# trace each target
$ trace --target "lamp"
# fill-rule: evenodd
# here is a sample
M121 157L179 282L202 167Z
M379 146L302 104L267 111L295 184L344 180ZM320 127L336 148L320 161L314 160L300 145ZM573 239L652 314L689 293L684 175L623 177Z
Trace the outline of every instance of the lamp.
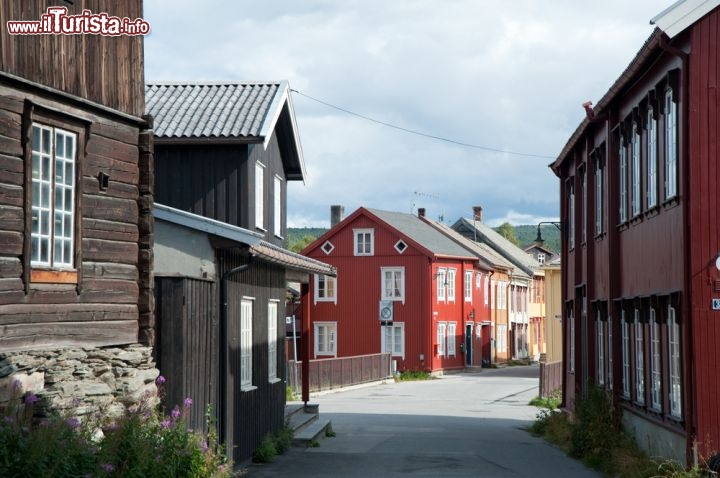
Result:
M546 224L551 224L557 227L559 229L558 230L562 231L561 223L559 222L546 221L542 221L537 224L537 236L535 240L535 242L539 243L541 245L545 242L543 238L542 239L541 229L541 225Z

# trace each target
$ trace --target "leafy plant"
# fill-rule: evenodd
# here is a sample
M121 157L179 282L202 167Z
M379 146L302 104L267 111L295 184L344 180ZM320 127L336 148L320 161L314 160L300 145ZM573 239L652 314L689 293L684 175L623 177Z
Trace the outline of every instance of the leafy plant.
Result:
M269 433L265 437L258 448L254 452L252 457L252 461L256 463L268 463L274 460L275 457L278 453L275 440Z
M428 380L433 379L432 375L429 372L421 370L415 370L413 371L404 371L400 373L396 378L400 381L415 381Z

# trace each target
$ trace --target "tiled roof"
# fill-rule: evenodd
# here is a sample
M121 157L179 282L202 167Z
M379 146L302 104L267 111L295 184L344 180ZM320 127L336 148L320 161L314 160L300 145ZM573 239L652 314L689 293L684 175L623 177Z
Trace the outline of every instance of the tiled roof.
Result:
M402 233L437 256L459 257L476 259L475 255L456 243L440 232L413 214L396 212L392 212L373 209L366 209L372 214Z
M154 118L154 132L157 138L256 138L260 139L266 134L262 127L274 118L269 117L275 104L279 102L278 95L287 94L281 89L282 83L271 83L166 84L146 84L146 109Z
M251 254L260 258L263 260L283 266L287 268L307 272L332 276L336 276L336 271L334 267L330 265L309 257L303 256L264 241L262 241L258 244L250 247Z

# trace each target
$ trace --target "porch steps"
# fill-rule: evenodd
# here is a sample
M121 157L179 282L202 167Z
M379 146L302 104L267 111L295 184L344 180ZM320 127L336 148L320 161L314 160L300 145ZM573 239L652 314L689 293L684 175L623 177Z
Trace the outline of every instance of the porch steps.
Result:
M306 406L301 403L288 403L285 408L285 419L288 426L294 430L293 446L309 446L312 442L325 435L326 431L331 427L331 423L329 419L321 418L319 412L319 405L315 404L309 404Z

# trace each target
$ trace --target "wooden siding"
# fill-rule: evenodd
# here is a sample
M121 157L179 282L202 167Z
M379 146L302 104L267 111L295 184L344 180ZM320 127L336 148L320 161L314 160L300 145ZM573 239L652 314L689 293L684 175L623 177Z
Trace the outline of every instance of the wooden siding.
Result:
M717 345L720 341L720 322L717 311L710 310L711 299L720 297L718 290L720 275L714 264L720 248L720 237L718 218L720 207L719 166L720 148L718 132L720 128L720 98L718 94L720 79L720 50L717 45L720 40L720 9L717 8L693 27L691 36L692 48L689 63L689 144L688 159L692 162L687 169L689 177L689 190L692 195L688 221L691 245L688 249L692 296L692 302L689 308L693 314L691 327L685 326L682 331L691 333L694 367L691 375L695 381L694 390L688 392L695 396L691 405L696 411L695 425L699 451L706 459L709 452L716 451L720 442L720 412L717 405L720 401L720 384L717 379L717 372L720 361L720 352Z
M109 107L139 117L144 114L144 86L143 35L133 36L122 35L114 37L88 34L70 35L55 34L43 35L10 35L4 22L10 20L39 21L49 6L65 6L69 15L77 15L87 8L93 13L103 13L133 20L142 17L142 0L131 0L119 2L109 2L101 0L77 0L73 2L60 2L48 0L0 0L0 9L2 13L3 27L0 31L0 70Z
M139 179L139 138L143 132L138 124L128 124L78 108L68 106L62 98L41 97L33 92L10 87L0 82L0 217L4 217L0 238L0 315L3 323L0 327L0 349L19 349L55 345L99 346L137 342L139 330L138 313L152 310L152 302L144 301L140 312L140 290L146 290L150 264L141 259L141 242L148 245L152 240L152 227L150 222L140 231L141 205L145 215L153 201L147 199L147 187ZM30 194L24 194L29 180L25 166L26 149L22 142L21 125L31 121L71 124L78 135L76 181L76 250L75 261L77 284L39 284L30 282L29 245L30 229ZM100 190L97 176L101 171L109 176L108 190ZM151 152L145 162L146 169L151 162Z

